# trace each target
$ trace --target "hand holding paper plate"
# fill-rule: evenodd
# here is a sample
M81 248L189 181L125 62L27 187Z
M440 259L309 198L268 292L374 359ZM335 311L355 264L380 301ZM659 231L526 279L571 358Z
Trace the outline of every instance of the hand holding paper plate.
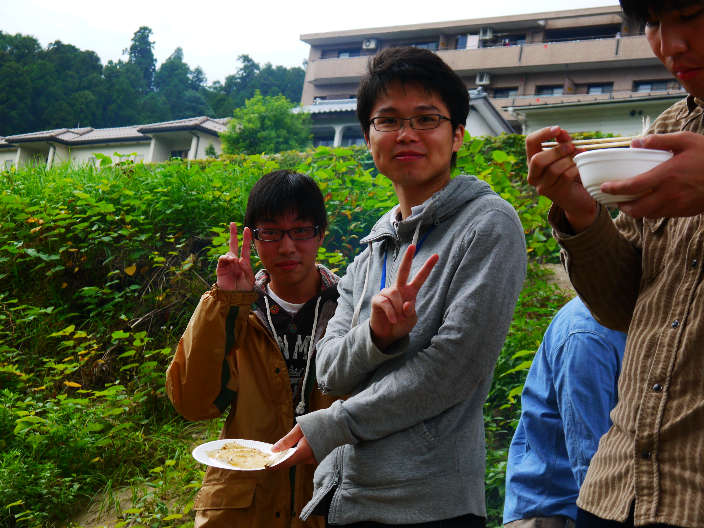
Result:
M239 439L222 439L205 443L198 446L192 451L192 456L198 461L209 466L232 470L247 471L263 470L275 466L293 455L295 448L291 448L280 452L272 452L273 444L253 440Z

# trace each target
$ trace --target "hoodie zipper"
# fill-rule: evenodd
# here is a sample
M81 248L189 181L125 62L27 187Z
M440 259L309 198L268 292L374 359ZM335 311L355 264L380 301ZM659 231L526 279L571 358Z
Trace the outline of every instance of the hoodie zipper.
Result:
M380 291L386 287L386 280L387 260L388 252L385 252L383 261L382 266L381 278L380 283ZM417 255L420 251L425 241L430 234L434 229L436 224L432 224L426 232L418 241L416 245L416 250L415 254ZM394 244L394 252L392 260L392 264L395 265L399 252L400 248L400 244ZM396 269L394 266L394 271ZM395 276L395 273L392 275Z

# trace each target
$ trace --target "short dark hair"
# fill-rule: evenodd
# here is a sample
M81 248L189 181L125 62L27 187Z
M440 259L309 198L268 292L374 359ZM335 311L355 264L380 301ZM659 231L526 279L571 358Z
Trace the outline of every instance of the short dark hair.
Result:
M395 81L404 84L418 84L429 92L436 93L446 105L450 113L450 118L453 130L459 125L465 125L470 107L468 89L462 80L438 55L427 49L408 46L387 48L369 59L366 75L361 80L357 93L357 116L365 138L368 138L372 110L380 94L385 93L389 85ZM453 152L452 161L453 167L457 155Z
M323 195L315 181L308 176L288 170L278 170L266 174L259 179L250 191L244 221L246 227L255 228L260 221L273 220L287 213L297 214L301 219L310 220L319 227L322 234L327 226L327 217Z
M627 19L637 24L643 25L649 20L651 12L657 15L674 9L678 9L701 3L701 0L620 0L620 4Z
M357 93L357 116L365 135L369 129L372 108L380 94L385 93L389 85L396 81L406 84L418 84L428 91L438 94L448 108L453 129L460 125L465 125L469 111L469 95L467 87L459 76L441 59L434 53L426 49L408 46L388 48L369 59L367 73L361 80Z

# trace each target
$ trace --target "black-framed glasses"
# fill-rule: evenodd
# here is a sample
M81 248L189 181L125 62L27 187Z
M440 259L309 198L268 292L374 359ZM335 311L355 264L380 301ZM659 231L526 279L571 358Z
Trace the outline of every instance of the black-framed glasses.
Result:
M313 226L297 227L286 230L270 228L256 228L252 229L253 234L255 239L264 242L273 242L282 240L284 234L288 235L290 239L296 241L308 240L317 236L320 230L320 226Z
M401 129L403 121L408 121L412 129L417 130L428 130L437 128L441 124L443 120L450 121L450 119L440 114L422 114L407 118L384 116L375 117L370 119L372 125L378 132L388 132L397 131Z

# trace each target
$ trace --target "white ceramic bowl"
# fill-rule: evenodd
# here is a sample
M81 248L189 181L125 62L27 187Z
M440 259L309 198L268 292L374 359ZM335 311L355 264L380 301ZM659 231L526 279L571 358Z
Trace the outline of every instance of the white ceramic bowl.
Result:
M648 171L673 156L672 152L661 150L637 148L607 148L593 150L581 153L574 157L574 161L580 173L582 184L594 199L604 205L611 205L632 200L638 197L631 195L617 195L600 192L601 183L610 181L626 179Z

